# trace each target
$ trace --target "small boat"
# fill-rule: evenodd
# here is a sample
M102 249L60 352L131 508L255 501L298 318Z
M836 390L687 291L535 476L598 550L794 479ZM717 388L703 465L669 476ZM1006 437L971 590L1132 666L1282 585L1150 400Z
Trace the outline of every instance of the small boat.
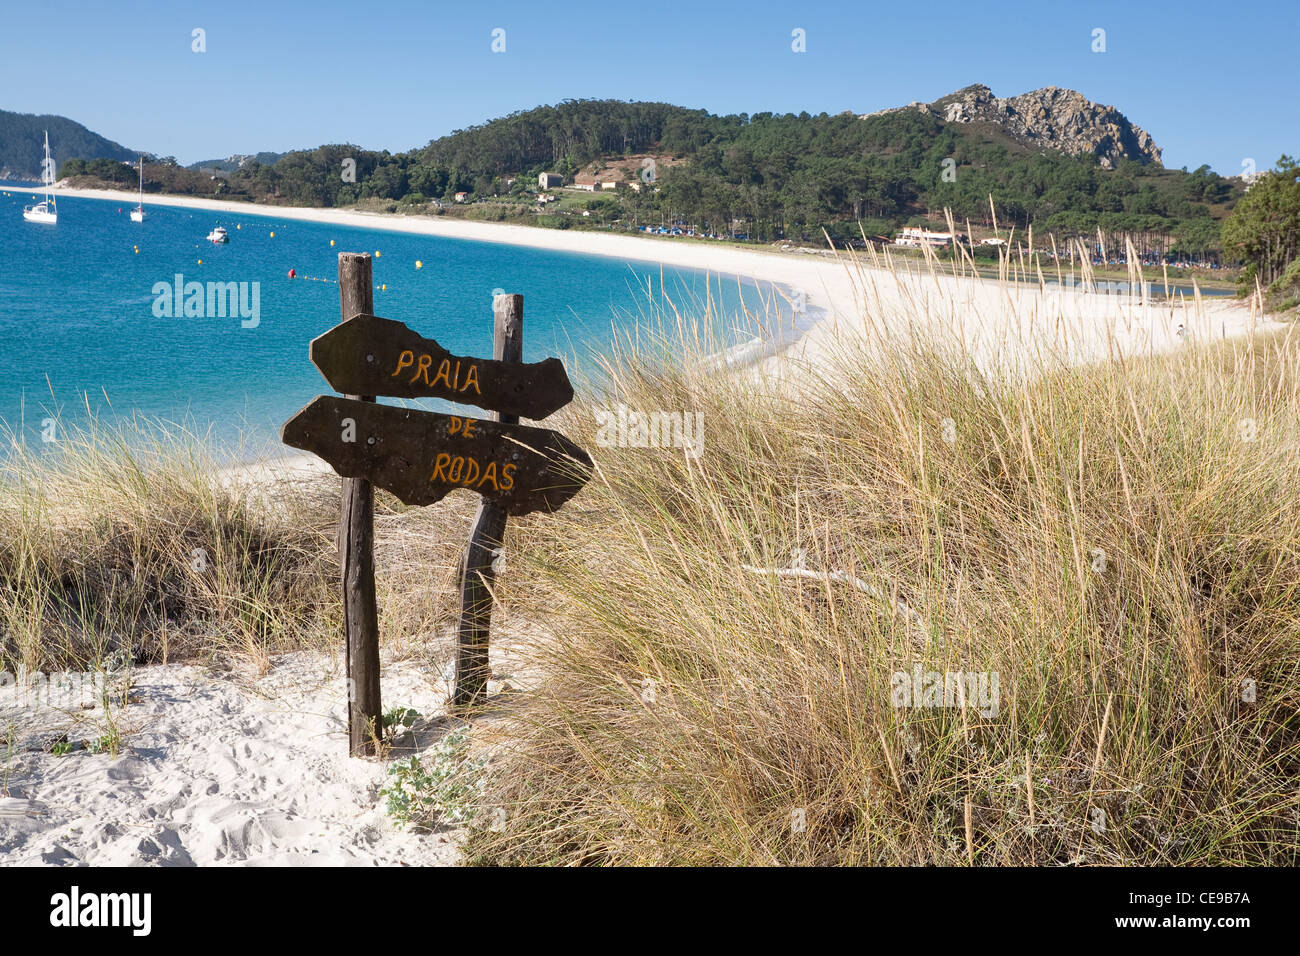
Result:
M130 212L130 218L132 222L141 223L145 220L145 213L143 205L143 157L141 156L139 162L140 177L139 196L139 201L137 207Z
M31 222L50 224L57 224L57 210L52 199L30 206L24 206L23 217L26 221Z
M217 226L210 232L206 238L209 241L217 244L229 242L227 231L223 227Z
M42 181L46 188L45 200L37 204L24 207L23 216L25 221L48 224L57 224L57 210L55 201L50 189L54 181L54 166L51 159L48 138L48 131L46 131L44 148L45 154L42 171Z

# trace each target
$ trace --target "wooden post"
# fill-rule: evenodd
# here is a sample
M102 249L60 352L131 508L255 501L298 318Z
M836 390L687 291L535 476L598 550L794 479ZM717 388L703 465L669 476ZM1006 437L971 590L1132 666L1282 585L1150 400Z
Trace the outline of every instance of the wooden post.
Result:
M493 561L502 546L508 517L501 507L485 498L481 501L461 567L461 611L453 707L470 708L486 695L486 685L490 674L489 653L489 636L494 576ZM501 294L494 297L494 359L505 362L523 363L523 295ZM496 421L517 425L518 417L495 413Z
M345 478L342 482L342 505L338 538L342 569L343 602L349 699L348 720L350 754L355 757L376 755L375 743L381 731L380 666L374 567L373 489L370 480ZM339 253L338 273L342 320L346 321L357 313L373 313L372 261L369 254ZM365 401L375 401L374 396L347 396Z

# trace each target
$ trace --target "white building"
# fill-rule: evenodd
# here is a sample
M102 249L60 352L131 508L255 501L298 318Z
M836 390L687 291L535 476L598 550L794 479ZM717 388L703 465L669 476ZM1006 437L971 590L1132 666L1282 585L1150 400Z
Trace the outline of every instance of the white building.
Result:
M919 227L905 227L894 240L894 245L920 247L924 246L939 247L949 244L953 241L953 234L949 232L932 232Z
M546 172L539 174L538 183L539 188L544 189L554 188L563 185L563 177L558 174Z

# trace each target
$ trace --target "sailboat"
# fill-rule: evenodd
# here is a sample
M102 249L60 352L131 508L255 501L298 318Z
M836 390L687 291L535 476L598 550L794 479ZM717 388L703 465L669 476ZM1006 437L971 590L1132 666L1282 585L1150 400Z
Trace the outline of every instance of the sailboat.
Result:
M54 166L51 159L48 138L48 131L45 131L44 160L42 174L42 181L46 188L44 201L34 205L24 207L23 216L26 221L40 223L57 224L57 211L56 204L50 189L54 181Z
M132 222L142 223L145 218L145 212L143 206L143 157L141 156L139 160L140 181L139 192L139 202L136 208L130 211L130 218Z

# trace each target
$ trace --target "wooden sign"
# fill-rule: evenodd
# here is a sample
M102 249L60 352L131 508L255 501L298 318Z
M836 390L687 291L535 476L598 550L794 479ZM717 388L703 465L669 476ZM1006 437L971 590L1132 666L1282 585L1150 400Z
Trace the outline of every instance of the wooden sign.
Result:
M362 313L351 318L311 341L309 356L333 389L345 394L410 398L435 397L515 416L542 419L570 402L575 394L561 361L554 357L528 364L455 356L432 339L424 338L401 322Z
M372 262L367 254L339 254L340 325L310 342L310 358L331 385L346 396L319 396L285 423L280 434L285 444L320 455L343 477L338 541L341 563L347 672L349 747L353 756L374 756L381 752L382 722L378 614L374 576L373 486L387 489L411 506L433 504L460 487L482 495L461 566L461 605L453 708L464 713L484 700L490 671L489 634L497 557L503 549L508 516L557 510L588 482L594 465L586 453L554 430L519 425L518 416L540 419L569 403L575 393L559 359L523 364L523 295L502 293L494 297L494 360L458 357L399 322L374 316ZM374 396L437 397L494 411L494 421L376 404Z
M498 504L506 514L518 516L538 511L554 512L576 494L590 477L592 462L587 454L563 435L549 429L422 411L331 396L318 396L282 427L283 443L321 456L343 477L368 479L409 505L432 505L457 488L469 489Z

